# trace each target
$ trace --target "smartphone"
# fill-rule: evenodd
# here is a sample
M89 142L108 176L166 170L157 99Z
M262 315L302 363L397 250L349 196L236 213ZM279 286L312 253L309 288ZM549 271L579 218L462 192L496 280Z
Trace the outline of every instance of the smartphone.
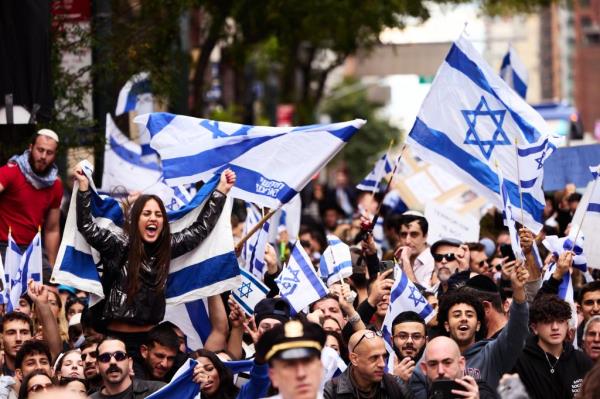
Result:
M507 258L506 262L513 261L516 259L512 249L512 246L509 244L502 244L500 247L500 251L502 256Z
M453 380L447 379L440 379L438 380L434 380L431 385L431 393L430 398L437 399L451 399L458 398L460 397L452 393L452 390L464 390L465 388Z
M381 273L391 269L393 270L395 265L394 261L388 260L386 261L380 261L379 266L379 272ZM392 272L387 278L394 280L394 272Z

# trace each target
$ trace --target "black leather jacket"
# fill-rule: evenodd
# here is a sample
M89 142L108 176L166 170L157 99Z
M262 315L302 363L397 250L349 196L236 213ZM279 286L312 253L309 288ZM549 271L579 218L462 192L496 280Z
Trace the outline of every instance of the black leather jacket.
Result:
M157 272L155 266L156 259L152 256L146 261L142 262L139 275L140 281L139 288L132 301L128 304L127 297L128 252L129 246L128 237L100 227L93 221L91 211L91 190L85 192L77 191L77 224L79 232L83 235L87 242L101 254L102 282L106 300L95 306L103 306L101 318L103 322L118 321L139 325L155 325L163 320L165 311L165 287L159 287L156 281ZM171 235L171 257L175 258L195 248L211 232L219 217L226 199L224 194L216 190L210 196L195 222L187 228L177 233Z

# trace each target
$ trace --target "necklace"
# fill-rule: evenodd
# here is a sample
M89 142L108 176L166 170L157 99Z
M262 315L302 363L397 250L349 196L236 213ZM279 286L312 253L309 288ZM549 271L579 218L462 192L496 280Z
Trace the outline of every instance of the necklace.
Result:
M553 374L554 374L555 370L555 368L560 359L561 354L562 356L562 351L561 353L556 360L553 366L549 360L548 355L545 350L544 352L545 356L549 366L550 366L550 373Z

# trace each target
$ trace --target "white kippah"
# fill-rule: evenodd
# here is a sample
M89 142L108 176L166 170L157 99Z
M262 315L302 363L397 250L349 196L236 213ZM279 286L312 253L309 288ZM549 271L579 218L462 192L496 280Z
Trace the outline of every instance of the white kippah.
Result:
M59 138L57 134L53 131L49 129L42 129L37 132L38 136L39 135L45 136L50 138L54 140L58 143L59 142Z

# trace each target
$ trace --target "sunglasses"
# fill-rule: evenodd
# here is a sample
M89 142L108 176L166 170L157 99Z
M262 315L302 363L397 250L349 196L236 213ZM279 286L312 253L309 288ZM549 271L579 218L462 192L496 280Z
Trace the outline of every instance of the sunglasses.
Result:
M46 391L49 390L47 389L53 386L53 384L52 383L49 383L45 384L35 384L30 387L29 386L28 392L33 392L35 393L39 392Z
M454 253L447 253L445 254L434 254L432 255L434 259L435 262L441 262L444 258L448 262L454 261L456 258Z
M368 338L366 339L371 339L375 337L382 337L382 332L380 331L376 331L368 330L370 331L366 331L363 335L358 341L354 347L352 351L354 351L357 346L361 343L363 339Z
M115 351L117 352L110 353L108 352L100 354L97 357L98 361L102 363L109 363L112 357L113 358L118 362L122 361L128 358L128 356L125 352L121 351Z
M95 352L91 352L89 353L81 354L82 361L85 361L88 356L92 359L96 359L96 355L97 356Z

